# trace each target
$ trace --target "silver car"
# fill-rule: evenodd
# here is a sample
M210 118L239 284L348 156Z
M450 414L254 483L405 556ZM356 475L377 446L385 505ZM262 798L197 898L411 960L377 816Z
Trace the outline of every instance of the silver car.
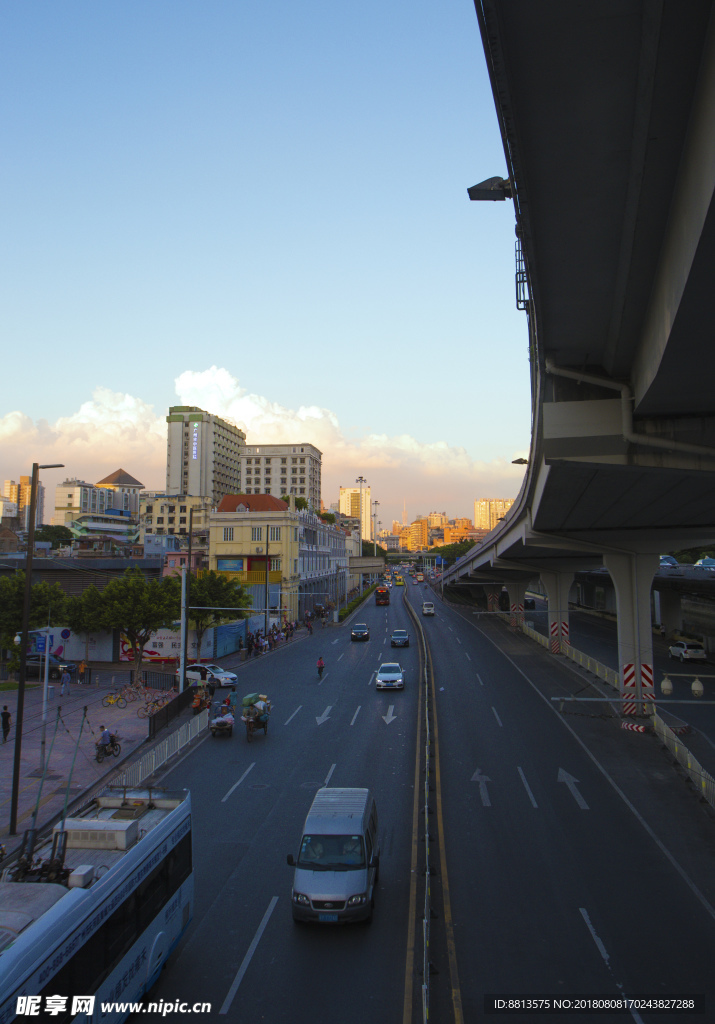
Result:
M398 663L383 663L378 670L376 677L376 689L404 689L404 673L401 667Z
M704 648L699 642L685 641L678 641L669 648L669 657L678 659L682 662L696 660L702 661L706 660L706 653Z

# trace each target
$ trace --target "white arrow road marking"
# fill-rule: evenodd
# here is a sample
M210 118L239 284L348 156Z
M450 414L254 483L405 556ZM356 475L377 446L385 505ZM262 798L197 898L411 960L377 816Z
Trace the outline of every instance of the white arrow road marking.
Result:
M356 720L360 710L361 710L361 706L358 706L353 718L350 723L351 727L355 722L355 720Z
M580 781L561 768L559 768L557 779L558 782L562 782L566 784L577 803L581 809L586 810L590 808L577 789L575 784Z
M236 783L235 783L222 799L222 802L225 802L230 796L233 792L241 783L249 773L255 765L254 761L246 770Z
M480 794L482 802L485 807L491 806L486 784L492 781L490 778L482 774L480 769L477 769L470 780L478 782L480 789Z
M302 708L302 705L298 707L284 724L285 725L289 724L289 723Z
M326 708L322 716L316 718L316 722L318 725L322 724L330 718L329 714L332 708L332 705Z
M492 705L492 710L494 714L498 724L500 727L504 727L503 726L502 722L495 708Z
M526 790L533 807L536 808L538 807L537 803L535 799L521 767L518 767L518 771L521 778L523 784Z
M390 705L388 709L387 715L382 716L383 720L388 724L395 720L397 716L393 714L394 709L394 705Z
M328 786L329 782L334 771L336 767L336 763L334 763L331 767L326 778L324 782L324 786Z

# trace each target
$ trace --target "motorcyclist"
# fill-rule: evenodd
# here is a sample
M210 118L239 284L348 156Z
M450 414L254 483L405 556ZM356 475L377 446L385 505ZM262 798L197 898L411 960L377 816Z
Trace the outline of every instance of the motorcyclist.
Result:
M110 731L104 725L100 726L101 731L100 742L104 748L104 753L108 755L111 753L112 739Z

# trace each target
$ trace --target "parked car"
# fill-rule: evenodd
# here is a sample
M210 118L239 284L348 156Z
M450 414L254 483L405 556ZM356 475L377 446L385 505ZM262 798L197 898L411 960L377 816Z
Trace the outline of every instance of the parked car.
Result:
M76 672L76 666L74 663L61 659L51 653L49 656L48 675L49 679L54 680L60 680L65 667L73 676ZM33 653L26 656L26 677L31 678L44 679L45 661L45 655L41 654Z
M703 568L707 569L711 571L715 571L715 558L709 557L704 557L695 562L694 568Z
M376 677L376 689L404 689L404 674L401 666L397 663L383 663L378 670Z
M409 647L409 635L405 629L395 629L391 635L391 647Z
M700 643L693 641L678 641L669 647L669 658L678 658L681 662L697 660L702 661L706 660L706 653L704 647Z
M667 555L660 555L660 568L675 568L679 567L679 563L673 556Z
M363 623L357 623L352 626L351 631L351 641L358 640L365 641L370 639L370 633L368 625Z

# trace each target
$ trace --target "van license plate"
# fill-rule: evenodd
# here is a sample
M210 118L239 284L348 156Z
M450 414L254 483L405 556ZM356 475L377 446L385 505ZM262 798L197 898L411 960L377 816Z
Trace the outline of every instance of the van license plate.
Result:
M320 913L319 916L319 922L338 922L338 917L337 913Z

